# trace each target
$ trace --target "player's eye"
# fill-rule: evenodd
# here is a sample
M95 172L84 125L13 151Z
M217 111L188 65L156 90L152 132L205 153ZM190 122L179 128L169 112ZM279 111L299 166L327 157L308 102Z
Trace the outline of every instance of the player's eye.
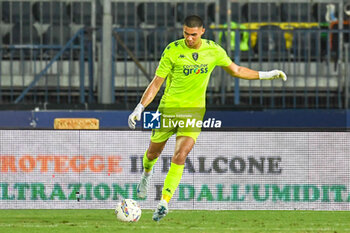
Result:
M198 33L189 34L191 33L184 32L185 35L190 36L196 36L197 34Z

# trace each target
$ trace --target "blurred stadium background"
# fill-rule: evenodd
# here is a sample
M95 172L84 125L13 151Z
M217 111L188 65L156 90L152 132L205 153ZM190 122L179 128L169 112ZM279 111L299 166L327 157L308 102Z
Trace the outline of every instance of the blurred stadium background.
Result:
M219 68L214 72L208 90L208 107L223 108L228 106L271 109L348 109L349 102L349 1L229 1L225 0L215 1L88 1L15 1L0 1L1 30L0 51L0 100L2 104L14 104L27 107L40 104L55 105L63 108L69 104L82 104L92 106L99 104L114 104L120 109L130 109L138 102L143 91L153 75L162 51L169 42L182 37L182 24L184 17L190 14L199 14L205 21L206 33L204 37L218 42L225 48L236 63L259 70L267 70L278 67L288 74L289 79L286 83L276 82L255 82L231 79Z
M340 0L274 0L194 0L190 1L168 0L70 0L14 0L10 1L0 0L0 209L50 209L113 208L117 200L127 198L137 199L146 210L153 208L159 200L163 180L167 172L174 147L174 138L170 140L156 169L159 174L155 179L148 200L138 200L135 189L142 170L142 156L149 142L149 131L127 131L127 117L139 101L143 92L152 78L163 50L168 43L182 37L182 22L187 15L196 14L204 18L206 31L204 37L215 41L224 47L234 62L258 70L282 69L288 76L288 81L248 81L231 78L220 68L214 70L207 91L207 115L223 121L225 132L202 132L186 164L184 176L171 207L175 209L211 209L350 210L350 158L350 136L347 132L350 125L349 103L350 53L350 1ZM53 130L54 118L98 118L100 131ZM160 92L148 109L155 109L161 96ZM346 233L350 227L344 223ZM0 221L1 228L8 226Z

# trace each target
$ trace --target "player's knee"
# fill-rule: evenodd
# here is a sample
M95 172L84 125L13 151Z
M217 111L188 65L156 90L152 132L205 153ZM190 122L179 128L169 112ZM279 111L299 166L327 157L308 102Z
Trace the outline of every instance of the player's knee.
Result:
M159 157L161 153L161 151L148 151L147 153L147 157L149 160L153 160Z
M184 164L186 160L188 153L187 151L177 151L176 153L175 151L174 157L173 155L172 162L173 162L180 165Z

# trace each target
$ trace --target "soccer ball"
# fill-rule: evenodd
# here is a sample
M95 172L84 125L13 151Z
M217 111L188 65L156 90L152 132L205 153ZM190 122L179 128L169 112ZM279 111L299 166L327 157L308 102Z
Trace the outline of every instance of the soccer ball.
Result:
M141 215L141 210L140 206L135 200L129 199L125 199L120 202L117 205L115 209L115 213L118 220L125 222L136 222L140 219Z

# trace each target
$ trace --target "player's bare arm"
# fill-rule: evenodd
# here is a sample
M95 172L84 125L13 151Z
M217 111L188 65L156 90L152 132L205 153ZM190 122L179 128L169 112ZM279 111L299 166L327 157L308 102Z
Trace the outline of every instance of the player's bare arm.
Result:
M284 81L288 80L286 74L282 71L278 70L266 71L268 72L262 71L256 71L245 67L239 66L233 62L228 66L224 67L221 67L229 74L234 77L240 78L242 79L253 80L264 79L268 80L277 79L283 79Z
M157 94L165 79L157 76L154 77L154 78L148 86L143 95L140 102L129 116L128 120L128 124L131 129L135 129L136 123L135 119L139 121L141 119L141 115L146 106L148 106L153 100Z
M159 90L164 82L165 78L160 78L162 77L155 76L143 94L143 95L140 102L143 106L143 107L147 107L153 100L157 94Z
M227 73L234 77L245 79L254 80L259 79L259 73L256 71L245 67L239 66L236 64L232 62L229 66L225 67L222 67Z

